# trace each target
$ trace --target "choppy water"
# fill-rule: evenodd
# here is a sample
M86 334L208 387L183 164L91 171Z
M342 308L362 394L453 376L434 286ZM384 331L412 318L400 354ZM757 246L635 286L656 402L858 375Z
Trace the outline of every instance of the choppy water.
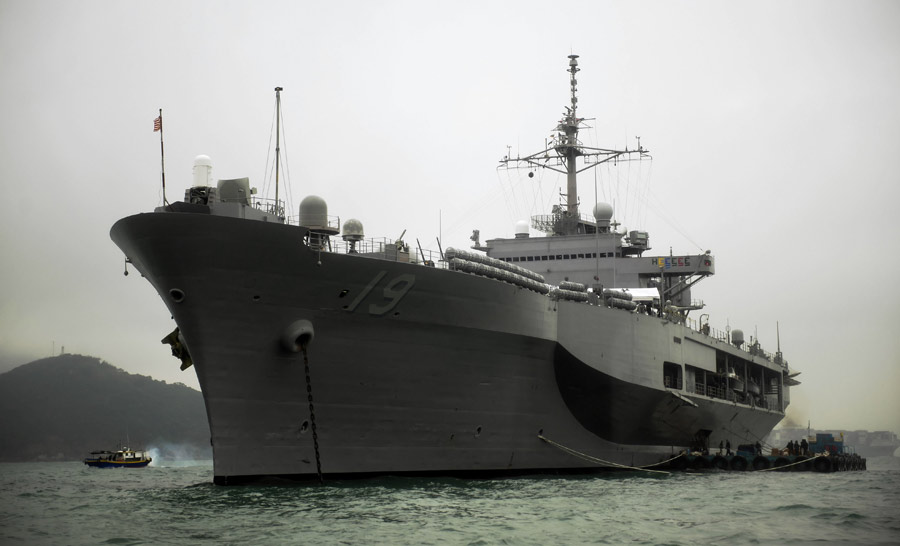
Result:
M900 543L900 458L870 459L868 471L827 474L803 473L701 473L650 477L644 474L622 473L585 477L540 477L494 480L426 479L391 478L295 486L214 486L211 463L131 469L92 469L77 463L0 463L0 544L374 544L713 544Z

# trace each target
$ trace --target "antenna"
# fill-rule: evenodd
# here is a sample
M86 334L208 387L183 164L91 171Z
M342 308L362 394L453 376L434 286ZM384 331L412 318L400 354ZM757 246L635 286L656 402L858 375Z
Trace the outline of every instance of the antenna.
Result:
M780 326L778 322L776 322L776 331L777 347L774 359L776 363L781 365L787 367L783 359L783 355L780 348Z
M275 87L276 97L276 146L275 169L275 203L276 211L280 209L279 202L279 175L280 153L280 120L281 116L280 111L280 92L284 89L281 87Z
M539 152L524 156L511 157L511 148L507 146L507 154L500 162L502 167L509 168L548 169L566 176L567 184L565 212L555 210L551 218L533 218L535 228L552 235L573 235L580 232L579 205L577 189L577 173L593 168L609 161L618 161L619 156L626 156L623 160L650 158L649 154L639 143L638 150L619 150L584 146L578 139L579 130L584 126L585 118L579 118L577 112L577 83L576 74L581 70L578 66L578 55L570 54L569 59L570 89L570 104L564 107L563 117L558 123L550 140L545 140L545 148Z

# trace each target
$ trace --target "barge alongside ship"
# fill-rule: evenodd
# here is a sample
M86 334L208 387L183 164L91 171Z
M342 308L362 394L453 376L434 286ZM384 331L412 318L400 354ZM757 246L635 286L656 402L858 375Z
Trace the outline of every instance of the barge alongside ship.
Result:
M288 220L281 202L255 198L247 179L211 181L209 158L198 158L193 187L185 191L185 200L119 220L111 229L112 239L161 296L178 327L167 339L186 366L194 364L206 404L214 456L215 483L228 484L268 476L304 479L382 475L455 475L478 476L595 470L609 466L637 467L654 464L692 446L760 441L783 417L795 376L779 351L770 355L735 329L726 335L687 317L703 305L691 299L692 286L715 272L712 253L651 256L647 232L619 232L610 204L596 203L590 216L579 214L576 173L603 163L649 159L646 149L620 150L585 147L577 137L585 122L577 116L577 55L569 58L571 102L546 149L529 156L503 158L503 168L552 169L567 176L567 202L530 223L545 236L531 237L528 223L517 226L516 238L476 241L475 251L451 250L432 256L401 241L366 241L360 221L340 222L329 216L324 201L311 195L301 203L297 225ZM590 462L571 454L591 453Z
M730 453L730 449L724 452L721 448L718 453L682 453L658 466L674 470L705 470L709 469L737 471L771 471L816 472L820 473L867 470L867 459L854 452L855 450L844 445L843 439L828 433L818 433L803 439L802 449L800 443L784 449L772 448L768 454L764 454L760 444L738 446L736 453Z

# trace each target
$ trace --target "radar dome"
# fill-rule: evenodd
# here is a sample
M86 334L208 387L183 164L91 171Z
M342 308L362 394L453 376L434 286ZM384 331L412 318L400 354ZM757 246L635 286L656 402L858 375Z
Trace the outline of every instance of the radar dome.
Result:
M593 215L596 221L608 221L612 218L613 214L613 208L610 204L606 203L599 202L594 205L593 211Z
M210 157L205 155L197 155L194 161L193 172L193 187L207 187L211 186L211 180L212 162Z
M342 233L342 238L347 241L353 240L355 241L362 240L364 237L363 223L356 219L349 219L343 224Z
M526 220L521 220L516 223L515 228L515 238L529 238L529 222Z
M327 227L327 205L324 199L315 195L310 195L303 199L299 206L299 223L300 227L315 228Z

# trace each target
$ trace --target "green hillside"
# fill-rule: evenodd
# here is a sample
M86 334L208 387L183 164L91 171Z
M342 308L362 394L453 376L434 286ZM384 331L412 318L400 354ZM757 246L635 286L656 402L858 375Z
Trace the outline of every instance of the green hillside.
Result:
M92 450L116 448L130 440L133 448L157 448L168 458L210 459L209 431L202 393L181 384L170 384L147 377L128 373L94 357L64 354L25 364L0 375L0 462L55 460L79 460Z

